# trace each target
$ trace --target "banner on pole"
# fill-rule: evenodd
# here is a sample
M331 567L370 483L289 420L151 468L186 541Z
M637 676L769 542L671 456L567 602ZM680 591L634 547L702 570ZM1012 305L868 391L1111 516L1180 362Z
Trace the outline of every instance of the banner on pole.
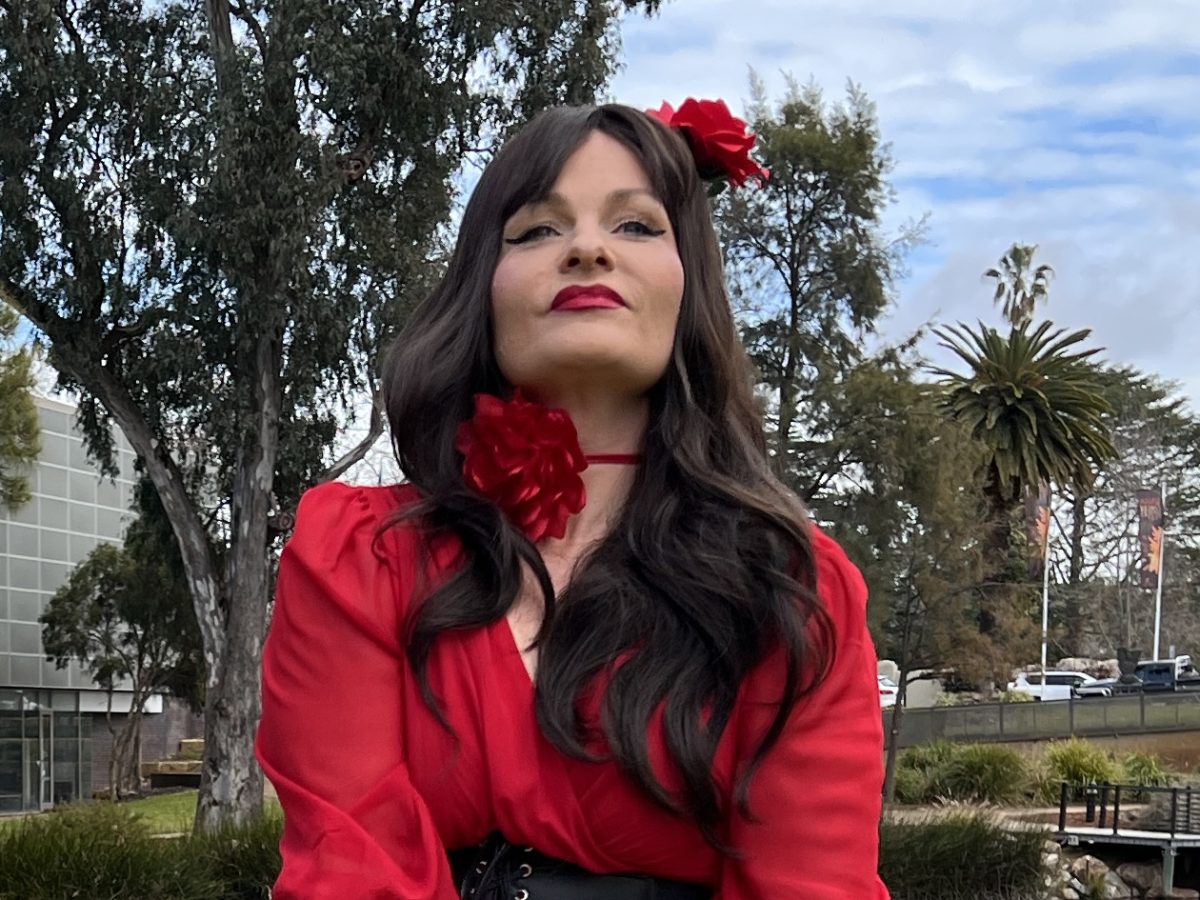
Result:
M1030 579L1042 579L1047 561L1048 541L1050 522L1050 486L1043 482L1036 493L1030 492L1025 498L1025 521L1027 541L1028 574Z
M1140 552L1139 581L1141 587L1151 589L1158 585L1161 567L1164 514L1161 489L1141 489L1136 492L1138 508L1138 532Z

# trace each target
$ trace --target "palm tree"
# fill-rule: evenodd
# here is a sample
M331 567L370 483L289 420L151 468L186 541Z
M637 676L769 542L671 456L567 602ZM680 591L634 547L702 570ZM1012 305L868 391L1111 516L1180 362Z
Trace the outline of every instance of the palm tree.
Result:
M1033 259L1038 246L1014 243L999 262L999 267L989 268L982 277L995 279L996 287L993 299L995 303L1002 303L1002 313L1014 328L1026 327L1032 320L1036 304L1048 300L1049 282L1055 273L1052 266L1045 264L1033 268Z
M1002 580L1008 552L1011 513L1026 493L1044 482L1091 488L1096 466L1116 456L1104 415L1110 411L1096 367L1089 360L1103 348L1076 349L1090 334L1090 329L1068 333L1044 321L1031 331L1027 325L1015 326L1007 337L981 323L977 332L964 325L936 330L942 346L957 354L968 366L966 375L940 368L931 370L942 377L945 393L940 407L950 417L965 424L986 449L985 491L991 522L987 552L991 579Z

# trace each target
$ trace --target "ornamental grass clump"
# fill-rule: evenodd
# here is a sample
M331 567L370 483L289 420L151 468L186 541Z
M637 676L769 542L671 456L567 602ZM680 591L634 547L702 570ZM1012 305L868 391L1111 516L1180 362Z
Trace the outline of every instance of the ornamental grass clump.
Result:
M1053 793L1042 798L1048 802L1058 802L1061 782L1067 782L1070 786L1070 797L1077 800L1082 798L1088 784L1118 783L1123 777L1122 767L1113 755L1086 741L1078 738L1051 742L1043 757L1043 767L1047 776L1043 783L1043 790Z
M1016 803L1024 797L1029 780L1026 762L1020 754L1007 747L982 744L973 744L957 747L954 755L933 772L927 791L939 799L1000 804Z
M220 882L213 877L206 861L183 851L182 842L151 838L141 819L127 810L105 802L65 808L47 815L34 817L0 833L0 898L18 900L61 900L65 898L153 898L157 900L223 900L228 896Z
M1011 831L982 814L969 812L956 813L914 824L885 822L881 829L880 872L895 900L1026 900L1039 897L1047 871L1042 854L1044 835L1036 830Z

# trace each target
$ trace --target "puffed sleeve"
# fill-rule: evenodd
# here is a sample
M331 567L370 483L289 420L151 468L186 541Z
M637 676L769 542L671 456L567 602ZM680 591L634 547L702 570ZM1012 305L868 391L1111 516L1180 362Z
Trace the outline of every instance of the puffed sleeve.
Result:
M866 627L866 587L861 575L833 540L814 529L813 537L818 566L818 591L833 623L835 660L824 681L796 705L783 734L751 780L750 803L756 822L735 814L730 825L731 844L742 856L724 861L719 900L885 900L890 895L877 875L882 782L882 719L878 693L875 649ZM747 685L736 715L738 754L745 758L774 718L783 662L776 656L762 666Z
M449 900L457 897L442 844L425 803L410 782L402 742L402 679L406 678L397 583L406 581L405 561L393 529L377 543L379 518L397 504L395 490L329 483L308 491L300 502L294 533L284 548L279 568L276 605L263 656L263 712L256 740L256 754L279 797L286 818L281 845L283 868L272 894L278 900L336 900Z

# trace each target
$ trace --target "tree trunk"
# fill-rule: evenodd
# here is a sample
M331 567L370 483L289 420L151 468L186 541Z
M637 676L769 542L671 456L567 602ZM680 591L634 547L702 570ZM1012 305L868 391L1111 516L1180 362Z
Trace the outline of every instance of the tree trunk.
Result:
M1071 544L1068 580L1070 584L1077 584L1081 581L1084 558L1083 541L1087 522L1086 517L1086 503L1087 497L1082 488L1076 485L1073 490Z

